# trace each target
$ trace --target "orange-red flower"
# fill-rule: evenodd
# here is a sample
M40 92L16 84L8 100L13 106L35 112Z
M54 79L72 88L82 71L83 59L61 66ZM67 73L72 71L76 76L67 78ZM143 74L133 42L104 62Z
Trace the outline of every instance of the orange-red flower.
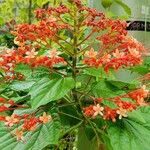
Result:
M35 117L30 117L32 118L27 118L24 120L23 129L30 131L34 131L37 127L38 119Z
M13 134L14 134L18 142L19 141L23 141L24 139L24 135L23 137L24 132L20 129L17 128L14 132Z
M42 116L39 117L39 120L43 123L45 124L52 120L52 119L51 115L47 115L45 111Z
M103 119L107 120L111 120L110 119L114 122L116 121L117 116L116 109L113 109L109 107L105 107L104 110L104 112Z
M9 126L10 127L11 127L15 124L19 123L19 117L17 115L13 114L10 116L6 116L5 119L5 125Z
M128 115L127 116L128 111L126 109L120 108L115 112L118 114L119 114L119 119L122 119L122 117L127 117Z
M98 104L95 106L93 106L93 108L94 112L93 117L97 117L95 116L99 115L103 116L103 113L104 107L103 107Z

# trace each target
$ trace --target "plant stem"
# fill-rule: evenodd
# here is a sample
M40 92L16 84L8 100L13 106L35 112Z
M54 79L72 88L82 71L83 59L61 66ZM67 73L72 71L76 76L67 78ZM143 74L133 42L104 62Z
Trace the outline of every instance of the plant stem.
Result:
M31 24L32 16L32 0L29 0L28 15L28 23Z
M77 54L76 56L77 52L77 34L76 34L78 29L77 28L77 12L75 6L74 9L74 31L73 46L73 50L74 54L72 62L72 67L73 73L72 71L72 76L76 84L76 75L77 69L76 71L77 59ZM77 97L76 86L75 87L72 91L73 93L73 97L74 101L77 101Z
M57 112L60 114L65 115L78 120L83 121L83 120L75 116L62 112Z
M87 37L76 46L78 46L82 44L91 37L94 32L92 30L91 34L90 32L88 36L87 34Z
M89 124L93 130L95 134L97 141L97 145L99 148L100 143L99 138L99 136L95 128L89 118L84 115L83 115L85 119Z
M55 7L56 3L56 0L54 0L53 4Z

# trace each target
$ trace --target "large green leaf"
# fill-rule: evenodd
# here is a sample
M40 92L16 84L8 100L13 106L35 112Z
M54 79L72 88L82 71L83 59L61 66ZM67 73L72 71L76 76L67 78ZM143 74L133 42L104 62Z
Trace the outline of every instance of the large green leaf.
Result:
M150 135L150 107L143 107L138 110L138 117L140 114L140 116L139 120L135 119L135 115L137 115L134 113L133 118L131 114L130 117L122 120L120 122L113 124L109 127L107 131L110 138L111 144L111 145L113 148L113 150L149 150L150 148L150 141L149 143ZM142 121L141 119L142 117Z
M61 127L59 122L52 122L44 125L40 125L36 130L36 131L26 133L24 139L25 137L25 142L17 141L16 139L11 133L8 129L9 128L5 127L2 123L0 126L0 149L3 150L41 150L48 145L53 144L58 144L59 136L60 138Z
M133 72L137 72L139 74L144 75L150 71L150 70L149 66L143 65L139 65L141 66L135 66L129 69Z
M124 82L128 82L129 83L133 81L133 80L137 80L137 77L138 79L140 75L134 72L130 72L132 71L125 69L122 69L118 70L116 73L115 71L115 76L116 80L118 80Z
M96 138L94 138L91 140L89 140L86 134L85 128L83 125L80 129L79 127L78 136L77 146L78 150L98 150L99 149L98 146Z
M44 105L52 101L58 100L59 99L66 95L70 90L74 88L74 80L71 78L63 78L51 80L48 78L44 78L40 80L32 87L30 92L29 93L31 96L31 104L33 108L36 108L42 105Z
M12 84L10 86L10 87L12 90L21 91L27 90L31 88L35 82L33 81L16 81L12 82Z
M84 74L85 74L92 76L97 78L95 79L107 78L105 77L110 78L111 78L111 74L106 74L106 73L103 68L88 68L84 70Z
M119 95L125 94L125 91L121 90L119 90L119 89L108 82L104 80L100 80L102 81L97 82L99 83L93 84L92 89L92 93L93 93L95 97L102 97L104 98L115 97ZM103 105L104 104L110 107L114 108L117 106L112 102L104 99L103 101Z
M114 86L120 89L133 89L137 88L138 85L139 87L140 83L137 81L127 82L116 80L110 80L106 81L108 82Z
M45 67L39 67L32 69L31 68L29 65L21 64L20 64L15 67L15 71L24 75L27 79L31 79L38 80L40 77L40 80L43 76L48 77L50 74L49 69Z
M92 92L95 96L96 97L104 97L105 98L112 97L122 94L124 94L124 91L120 90L106 81L104 80L102 80L100 81L95 84L93 84L92 88Z

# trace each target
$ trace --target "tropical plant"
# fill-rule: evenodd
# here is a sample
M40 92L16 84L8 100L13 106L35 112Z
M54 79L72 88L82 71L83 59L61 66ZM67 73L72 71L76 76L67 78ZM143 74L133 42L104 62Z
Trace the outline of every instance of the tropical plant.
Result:
M0 51L0 116L0 149L7 150L11 149L16 150L22 149L23 150L62 149L96 150L100 149L117 150L149 150L150 145L149 141L150 135L150 118L149 120L150 108L147 101L150 76L148 72L145 76L139 76L129 81L124 81L115 76L115 72L122 68L130 68L134 66L142 64L142 54L145 50L142 44L128 35L126 29L127 25L125 21L110 19L106 17L104 13L100 12L95 9L89 8L82 4L80 0L68 0L65 5L61 5L57 7L51 7L36 10L36 15L38 22L34 24L20 24L11 33L16 37L14 42L19 48L5 49Z

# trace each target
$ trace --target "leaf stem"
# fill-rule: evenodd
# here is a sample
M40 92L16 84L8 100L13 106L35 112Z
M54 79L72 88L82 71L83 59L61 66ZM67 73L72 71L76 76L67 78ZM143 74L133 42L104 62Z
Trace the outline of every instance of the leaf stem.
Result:
M78 120L83 121L83 120L75 116L62 112L59 112L57 113L62 114L70 117Z

